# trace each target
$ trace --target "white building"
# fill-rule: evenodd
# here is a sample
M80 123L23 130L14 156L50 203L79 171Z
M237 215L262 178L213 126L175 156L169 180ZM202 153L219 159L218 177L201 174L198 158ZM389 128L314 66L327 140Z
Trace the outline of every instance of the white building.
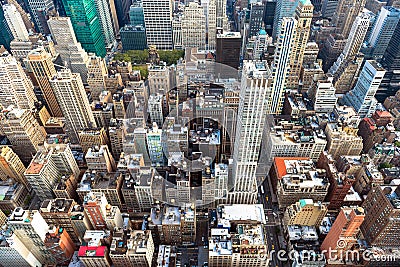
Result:
M186 6L183 13L182 24L182 34L183 48L192 47L197 48L200 50L204 50L206 47L206 18L204 14L203 7L198 4L199 3L194 2L190 2L188 6Z
M283 18L281 28L283 33L278 35L277 44L275 49L275 53L273 62L271 66L272 70L272 80L271 91L266 111L269 114L280 114L282 110L284 98L284 94L286 82L290 65L290 56L292 49L292 42L294 38L296 30L297 21L293 18Z
M88 84L91 92L92 98L95 100L100 100L99 96L100 96L101 92L105 90L106 89L105 80L106 76L107 78L108 73L106 65L105 60L92 54L93 55L90 55L89 63L87 67L88 74L87 81Z
M314 103L314 110L319 113L328 113L332 112L337 102L337 98L335 94L335 88L332 83L333 79L333 77L328 77L326 81L321 80L316 83L315 86L311 87L309 91L312 90L312 94L309 94L313 103Z
M29 35L24 23L20 14L14 5L10 4L5 4L7 5L3 5L4 16L7 23L10 29L12 34L16 40L21 41L29 41Z
M172 23L173 3L171 0L143 0L143 10L145 23L147 42L148 45L155 45L157 49L164 50L171 50L173 47L172 32L172 28L171 21Z
M228 202L241 204L248 203L255 203L257 194L256 176L256 172L262 136L270 99L271 73L265 61L261 62L245 62L243 68L239 107L233 158L234 193L233 191Z
M65 117L66 121L67 133L70 135L72 142L78 143L78 131L91 127L96 127L95 121L80 75L76 73L71 73L70 69L63 69L56 74L58 75L49 81L57 98L61 109Z
M377 100L375 99L375 95L378 89L386 71L381 65L374 60L366 61L355 86L352 90L345 95L343 99L344 103L353 107L361 118L368 117L374 113L376 109Z
M55 47L56 51L60 54L61 59L66 66L70 68L73 73L80 73L83 83L87 82L89 59L88 55L77 40L69 17L52 17L48 20L48 24L52 37L56 43Z
M25 73L20 63L11 55L7 53L3 53L0 57L0 103L5 108L10 105L14 105L20 109L24 109L31 110L35 108L35 102L37 102L37 99L34 93L34 89L33 85L31 81Z
M152 95L154 94L150 95L148 102L148 107L149 113L151 120L153 123L155 122L159 128L162 128L164 119L163 118L163 110L162 112L163 104L163 95L158 94L156 95Z

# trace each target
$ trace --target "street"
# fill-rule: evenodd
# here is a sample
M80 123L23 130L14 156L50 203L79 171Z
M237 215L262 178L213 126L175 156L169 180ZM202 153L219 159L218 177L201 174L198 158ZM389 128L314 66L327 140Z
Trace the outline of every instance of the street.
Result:
M280 215L278 212L278 208L277 204L272 204L272 193L268 181L268 177L261 185L259 189L259 203L263 204L267 222L266 227L268 243L269 248L271 254L272 254L272 258L270 262L270 266L277 267L275 266L284 267L289 266L289 263L282 262L277 259L277 252L281 249L278 237L278 234L282 234L280 219ZM275 253L271 253L274 249ZM260 188L263 187L263 190Z

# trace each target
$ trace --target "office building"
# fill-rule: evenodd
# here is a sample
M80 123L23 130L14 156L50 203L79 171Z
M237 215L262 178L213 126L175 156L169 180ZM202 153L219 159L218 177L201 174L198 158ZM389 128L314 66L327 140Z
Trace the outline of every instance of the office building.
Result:
M356 0L350 0L348 1L338 1L336 9L332 18L332 23L335 27L334 33L342 36L345 40L348 37L352 26L356 18L363 9L367 0L358 1Z
M18 266L25 267L36 266L40 266L41 264L40 262L32 253L9 228L2 232L0 236L1 243L0 244L0 260L4 266Z
M67 69L57 72L57 76L49 81L52 87L66 121L67 132L70 136L72 142L78 143L78 131L91 127L96 127L96 125L92 111L90 107L82 81L79 74L73 73Z
M4 4L0 3L0 26L2 30L1 32L0 30L0 43L3 44L6 49L10 49L10 44L14 37L12 34L10 27L9 27L4 15L3 5Z
M41 215L48 225L56 225L63 228L68 234L72 241L76 244L80 242L78 234L71 221L71 213L74 208L74 205L76 205L75 201L71 199L67 199L55 198L57 199L46 200L41 204L40 211Z
M95 193L93 192L89 192L84 198L83 203L84 211L94 229L98 230L102 230L107 229L106 218L106 209L107 205L109 205L105 196L105 195L99 192Z
M143 50L147 48L146 30L143 26L139 25L133 26L135 25L125 25L124 27L120 29L120 33L122 45L124 51L133 50Z
M130 22L129 24L134 26L138 25L145 26L144 15L143 10L143 6L142 2L139 1L135 2L137 1L133 2L129 9L129 16Z
M105 0L95 0L94 2L97 15L101 27L102 37L103 35L104 42L107 48L111 48L115 41L115 36L112 21L110 10L109 1Z
M208 248L209 251L208 262L211 266L231 266L236 262L241 266L249 267L254 266L261 266L269 264L268 246L268 242L265 236L265 230L264 226L265 222L264 212L261 205L227 205L223 206L218 206L216 210L212 212L213 217L216 221L210 225ZM233 238L239 234L239 238ZM235 225L237 227L231 227Z
M297 21L293 18L283 18L280 26L282 33L278 35L277 44L275 50L274 58L273 62L271 66L272 72L271 97L269 101L267 113L270 114L279 114L282 112L284 96L284 92L286 88L286 83L289 72L290 66L290 59L292 51L292 46L293 42L296 32ZM304 21L307 23L307 20Z
M64 228L57 226L51 226L46 235L44 242L46 248L51 254L54 258L55 262L60 265L64 265L69 264L73 255L75 250L75 246L69 235Z
M121 28L128 24L129 24L130 19L129 12L132 1L128 0L114 0L115 10L116 15L114 19L114 17L113 15L113 20L115 20L116 17L119 28Z
M290 54L290 66L286 83L286 88L297 89L299 86L299 81L300 73L303 63L303 59L306 48L308 42L311 24L311 21L313 17L313 12L314 8L309 0L299 1L294 17L297 21L297 24L295 28L295 32L293 36L292 47Z
M326 148L329 154L331 154L334 159L338 159L341 155L349 155L356 156L360 154L362 150L363 146L362 142L362 138L357 135L358 130L357 125L343 123L337 122L339 123L328 123L326 127L325 132L327 139L327 146Z
M263 24L263 18L265 6L262 2L256 2L251 4L250 13L250 17L249 28L250 26L249 33L249 37L255 36L262 28Z
M7 109L0 109L1 122L0 125L0 132L4 133L14 147L14 151L19 157L23 163L27 165L32 158L32 154L37 152L40 144L44 143L46 136L46 134L42 126L40 126L38 122L30 111L23 109L13 108L15 107L11 106Z
M57 117L62 117L63 115L60 108L57 100L54 93L49 81L51 79L56 75L56 71L53 63L51 55L44 50L39 48L30 52L28 56L27 62L35 78L38 83L47 105L48 109L52 116Z
M285 208L295 203L301 199L311 199L315 202L322 202L327 194L329 185L326 173L326 170L317 168L309 158L293 157L295 158L275 157L270 172L271 181L273 186L273 190L277 193L279 207Z
M33 211L25 210L19 207L14 210L10 216L8 221L8 225L10 228L19 239L22 243L33 255L41 264L56 264L55 260L51 253L46 247L44 243L49 227L48 225L38 211Z
M94 146L88 149L88 150L85 156L86 161L88 166L88 170L93 171L103 172L107 172L109 173L115 171L116 167L116 165L111 153L106 145L101 145L103 146Z
M106 65L105 60L99 57L93 56L95 55L90 55L89 62L88 66L87 67L88 74L87 75L87 82L90 88L91 95L93 100L99 100L99 97L102 92L106 89L105 82L105 78L108 74L108 71Z
M206 49L206 19L204 13L203 7L198 4L199 3L194 2L190 2L189 5L184 8L182 22L182 42L183 48L191 47L195 47L201 50Z
M146 135L146 140L149 156L153 166L163 166L164 161L164 157L162 141L162 129L158 127L156 123L153 123L153 128L148 130L147 134Z
M373 59L378 59L383 57L385 51L393 34L400 19L400 10L394 7L390 6L383 6L380 10L378 17L376 18L371 32L367 41L368 46L373 50L370 53Z
M373 60L368 60L364 65L354 89L347 93L343 98L343 102L353 107L361 118L369 117L375 112L376 108L377 101L375 98L375 94L377 91L386 71L380 64Z
M6 52L0 55L0 104L6 109L9 105L14 105L20 109L24 109L31 110L35 108L35 102L37 102L37 99L34 93L33 85L31 81L25 73L20 63L11 55Z
M321 246L321 250L327 251L330 250L345 251L351 249L357 242L357 236L360 231L360 227L365 220L366 215L363 208L359 207L351 207L353 208L343 207L340 211L328 234L325 238Z
M13 151L11 147L7 146L2 146L4 147L0 147L0 180L6 181L10 178L17 182L24 184L28 188L30 188L28 183L25 178L24 173L26 169L23 163L20 159L18 155Z
M169 67L168 69L165 62L160 62L160 64L154 64L148 65L148 81L149 93L152 94L160 94L165 95L169 92L170 88L170 74Z
M96 4L94 0L63 0L64 7L67 15L71 20L77 40L81 43L83 48L88 52L94 53L98 56L103 57L106 55L106 48L103 35L102 24L99 17L97 13Z
M169 50L173 48L172 33L172 29L171 24L172 18L173 6L172 1L168 0L143 0L143 9L145 24L147 39L147 45L155 45L157 49L164 50Z
M109 141L108 140L107 133L104 127L100 128L88 128L78 132L80 144L84 153L87 153L88 149L97 146L99 147L103 145L108 145Z
M18 207L22 206L27 199L28 192L24 185L19 183L10 180L6 181L0 181L0 195L2 200L0 202L0 209L3 211L11 211ZM3 225L6 221L7 217L0 216L0 224Z
M71 19L68 17L51 17L48 21L49 28L53 38L56 44L55 49L59 54L62 61L65 65L71 69L72 73L79 73L84 83L87 82L89 59L88 55L82 47L81 43L77 41L74 30L72 26Z
M163 120L164 122L163 113L163 99L164 99L163 95L158 94L156 95L151 94L149 98L148 103L149 114L152 122L157 124L158 128L163 128Z
M318 80L309 90L309 96L314 105L315 112L320 113L328 113L332 112L337 102L337 98L335 94L336 90L332 83L334 77L328 76L326 80Z
M21 41L27 41L29 40L28 36L28 32L20 14L17 10L15 6L11 4L5 4L7 5L3 5L3 10L5 19L8 25L12 35L16 40Z
M114 265L121 266L133 267L137 266L148 267L152 266L153 255L154 251L154 246L152 234L149 230L142 231L136 230L124 230L120 229L120 230L114 232L112 242L111 241L110 257Z
M299 201L287 207L284 216L284 220L286 225L314 226L318 227L321 223L327 212L328 211L325 205L320 202L316 203L311 199L300 199Z
M276 3L275 13L274 20L272 36L274 40L277 40L278 36L282 31L282 27L283 19L285 18L289 18L294 17L295 12L299 2L299 0L289 1L281 0L277 0Z
M109 267L113 264L112 263L109 255L109 251L108 247L103 245L102 242L106 234L104 231L87 231L84 237L85 243L79 247L78 256L80 261L86 266Z
M269 91L271 84L271 73L266 62L253 62L249 61L244 63L240 95L239 111L236 129L236 134L234 147L233 164L234 190L229 201L232 203L255 203L257 190L256 177L256 171L258 163L259 152L259 148L261 144L263 128L270 103L273 97Z
M27 0L27 4L29 12L33 21L35 25L35 28L38 32L45 33L48 28L47 29L46 21L47 17L45 17L49 14L54 14L55 10L55 8L54 4L52 0L36 1L38 0Z
M361 227L362 232L368 243L373 246L392 247L396 247L400 245L399 243L400 213L400 187L388 185L386 186L375 186L372 188L362 206L365 211L365 219Z
M217 34L216 41L216 62L226 65L236 69L239 67L240 54L242 41L242 37L240 32L226 32Z

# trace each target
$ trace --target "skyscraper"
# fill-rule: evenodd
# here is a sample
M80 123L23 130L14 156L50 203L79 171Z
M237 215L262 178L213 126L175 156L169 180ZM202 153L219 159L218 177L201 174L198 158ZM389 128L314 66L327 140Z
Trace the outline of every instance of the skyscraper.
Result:
M83 84L79 74L73 73L67 69L65 69L58 72L57 74L50 82L56 97L59 101L60 108L66 120L66 124L67 132L70 136L73 143L78 143L78 131L90 127L96 127L95 120L87 98Z
M280 114L282 110L283 106L284 94L285 86L289 70L290 62L290 57L292 50L292 43L294 39L296 32L297 20L293 18L283 18L281 26L281 32L278 36L277 45L276 44L274 59L271 66L272 70L272 84L271 95L269 99L268 109L267 110L268 114Z
M275 12L277 1L275 0L267 0L265 3L264 17L263 19L266 31L269 36L272 36L273 32L274 20Z
M263 25L263 21L264 9L265 9L264 4L260 2L256 2L251 4L250 17L250 21L249 26L250 28L249 37L254 36L259 32Z
M3 53L0 57L0 104L5 108L10 105L14 105L19 108L24 109L30 110L35 107L35 103L37 99L34 93L34 89L32 83L25 73L21 65L14 57L7 53Z
M147 45L155 45L157 49L164 50L169 50L173 48L172 31L172 14L173 6L171 0L143 0L143 9L144 15L147 40Z
M227 23L226 6L227 1L225 0L215 0L216 8L216 27L225 29Z
M234 187L233 192L228 193L228 203L249 204L254 204L257 196L257 188L256 173L260 148L264 126L269 107L271 80L271 73L265 61L261 62L257 62L245 61L244 63L242 75L239 107L233 158L233 171Z
M100 24L104 41L107 47L108 46L112 45L114 43L115 39L113 27L108 0L94 0L94 1L96 8L97 16L99 19Z
M4 45L6 49L10 50L10 44L11 42L14 38L9 27L4 15L3 6L1 2L0 5L0 28L2 29L0 32L0 44Z
M204 50L206 47L206 20L203 9L199 4L194 2L190 2L188 6L186 6L183 13L182 24L182 42L184 48L189 47L196 47L199 49Z
M59 106L53 90L50 85L49 79L53 78L56 74L56 72L52 59L51 55L42 48L37 49L32 51L28 54L28 58L27 62L31 69L35 78L38 83L43 95L47 105L49 112L55 117L62 117L63 115Z
M277 0L276 4L274 20L272 36L274 40L276 40L281 31L282 24L283 22L283 18L288 17L294 17L295 12L299 2L299 0Z
M207 11L206 20L207 18L207 27L208 45L208 49L213 50L217 49L216 48L216 36L217 32L216 27L217 27L216 14L216 0L209 0Z
M398 23L396 28L392 36L385 52L384 53L383 57L380 61L382 65L387 71L383 80L382 81L380 89L377 94L377 99L380 101L384 101L386 97L394 95L400 88L400 74L398 71L400 68L400 23Z
M2 109L0 114L1 118L0 128L0 132L3 132L14 146L14 150L15 152L25 164L29 163L32 157L32 154L37 152L39 145L43 143L46 137L46 133L43 128L39 124L30 111L22 109L15 108L11 106L7 109Z
M98 16L96 6L94 0L63 0L63 1L67 16L70 17L75 34L77 40L81 43L83 48L88 52L94 53L98 56L104 57L106 54L105 44L102 29L102 25Z
M129 24L129 12L130 6L132 2L131 0L109 0L114 2L119 27L121 28L127 24Z
M108 74L106 65L105 60L99 57L92 55L89 62L88 69L88 77L87 81L90 88L91 94L93 99L95 100L99 100L99 97L102 91L106 89L105 81L105 77L107 77L107 73Z
M47 26L42 24L45 23L45 19L43 16L52 11L55 11L55 7L53 1L51 0L27 0L29 13L30 13L36 29L37 30L42 33L44 33Z
M5 4L3 8L5 19L10 29L12 34L16 40L21 41L28 41L28 32L20 14L17 10L15 6L10 4Z
M10 178L14 180L24 184L27 188L31 188L30 187L24 175L23 175L26 169L22 162L18 156L10 147L6 146L5 146L0 149L0 179L2 180L6 180Z
M83 82L86 83L87 79L89 59L87 54L80 44L76 39L73 27L70 18L66 17L51 17L48 21L48 23L52 36L56 43L55 49L60 55L61 59L66 66L70 68L73 73L79 73L81 76Z
M298 88L300 76L300 72L302 67L303 59L309 36L311 24L311 22L313 15L313 6L309 0L300 0L297 8L295 13L295 17L297 22L295 33L293 37L292 46L292 50L290 56L290 67L286 84L286 88L296 89Z
M385 70L380 64L373 60L366 61L356 84L354 88L344 96L343 101L346 105L352 106L358 113L361 118L368 117L374 113L376 109L377 100L375 99L375 95L384 76Z
M339 1L335 12L333 16L332 23L335 27L335 34L341 35L345 40L349 34L354 21L358 15L363 9L365 5L366 0L347 0L345 1Z
M375 60L382 57L386 49L393 34L400 19L400 10L396 8L389 6L385 6L381 8L378 16L375 21L373 28L368 40L368 46L370 46L372 50L370 54Z

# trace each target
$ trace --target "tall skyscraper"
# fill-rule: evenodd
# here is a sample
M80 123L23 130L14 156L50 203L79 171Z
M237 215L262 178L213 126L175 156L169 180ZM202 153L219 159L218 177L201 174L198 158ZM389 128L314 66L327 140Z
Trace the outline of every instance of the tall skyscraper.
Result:
M275 51L274 59L271 66L272 70L272 89L267 110L268 114L280 114L282 110L283 106L284 94L287 77L289 71L290 63L290 57L292 50L292 43L294 39L296 32L297 21L293 18L283 18L281 26L281 34L279 34Z
M81 43L83 48L88 52L94 53L98 56L104 57L106 54L105 44L102 30L102 26L99 18L94 0L63 0L63 1L67 16L70 17L75 34L77 40Z
M377 18L376 19L368 40L368 45L373 50L369 53L375 60L382 57L386 49L400 19L400 10L396 8L389 6L385 6L381 8L381 9Z
M199 4L194 2L190 2L188 6L186 6L183 13L182 24L182 42L184 48L189 47L196 47L199 49L204 50L206 47L206 20L203 9Z
M358 15L354 21L347 40L344 48L342 52L336 61L328 71L336 77L343 72L343 68L349 61L353 61L355 57L359 52L364 40L366 34L369 28L370 20L370 16L369 12L363 12Z
M83 82L86 84L87 80L89 59L87 54L80 44L76 39L73 27L70 18L66 17L51 17L48 21L48 23L52 36L56 43L55 49L60 55L61 59L66 66L70 68L73 73L79 73L81 76Z
M299 0L277 0L276 4L274 20L272 36L274 40L276 40L281 31L282 24L283 22L283 18L288 17L294 17L295 12L299 2Z
M216 0L209 0L207 11L206 20L207 18L207 27L208 45L208 49L213 50L217 49L216 48L216 36L217 32L216 27L217 27L216 8Z
M51 88L49 80L55 76L56 72L52 59L51 55L42 48L37 49L32 51L28 54L28 58L27 62L35 78L38 83L43 95L47 105L47 107L51 114L55 117L62 117L63 115L59 106L56 98L52 88Z
M264 125L269 108L271 80L271 73L265 61L261 62L244 61L241 84L239 107L233 158L233 171L234 187L233 192L228 193L228 203L249 204L254 204L257 196L257 188L256 173Z
M14 105L19 108L24 109L30 110L35 108L35 102L37 102L37 99L34 93L33 85L31 81L27 76L24 71L21 65L14 57L7 53L3 53L0 57L0 103L5 109L10 105Z
M120 28L124 27L127 24L129 24L129 12L130 6L132 3L132 1L130 0L109 0L114 2L115 6L116 13L118 21L118 24Z
M339 1L335 12L333 16L332 23L335 27L335 34L341 35L345 40L349 34L354 21L358 15L363 9L365 5L366 0L347 0L345 1Z
M288 73L288 77L286 83L286 88L297 89L299 85L300 74L302 66L304 54L307 44L309 37L311 23L313 16L313 6L309 0L300 0L297 8L295 13L295 17L297 21L297 24L293 41L292 42L292 50L290 56L290 68Z
M173 48L172 31L172 16L173 6L171 0L143 0L143 9L144 15L147 40L147 45L155 45L157 49L164 50L169 50Z
M373 60L366 61L356 84L354 88L344 96L343 101L346 105L352 106L358 113L361 118L368 117L374 113L376 109L377 100L375 99L375 95L385 74L385 70L380 64Z
M103 37L104 39L104 43L108 46L112 45L115 41L115 37L113 27L108 0L94 0L94 1L96 8L97 16L99 19Z
M55 7L53 1L51 0L27 0L29 13L30 13L36 29L37 30L42 33L44 33L47 27L47 25L45 25L46 20L43 16L50 12L55 11Z
M2 29L0 32L0 44L4 45L6 49L10 50L10 44L11 42L14 38L6 20L4 14L3 8L3 4L1 2L0 4L0 28Z
M382 65L387 71L383 80L382 81L380 89L377 93L377 99L380 101L384 101L386 97L390 96L395 95L400 88L400 74L398 70L400 69L400 23L398 23L396 28L391 38L383 57L380 61Z
M0 132L3 132L14 146L14 150L15 152L25 164L29 163L32 157L32 154L36 153L39 145L43 143L46 137L46 133L42 127L38 123L32 113L28 110L15 108L11 106L7 109L2 109L0 114L1 118L0 128Z
M227 25L227 17L226 13L227 7L226 8L227 1L223 0L215 0L216 4L216 17L217 21L216 26L217 28L221 28L225 29L225 28Z
M15 6L10 4L5 4L3 8L5 19L10 29L12 34L16 40L21 41L28 41L28 32L20 14L17 10Z
M273 32L274 20L275 12L277 1L275 0L267 0L265 3L264 17L263 19L266 31L269 36L272 36Z
M262 29L263 23L263 18L265 6L262 2L251 3L250 18L249 26L250 28L249 37L254 36L256 36L258 32Z
M67 69L58 72L57 75L50 82L56 97L58 99L61 110L66 120L67 133L71 136L71 142L78 143L78 133L79 131L89 127L96 127L95 120L81 79L79 74L73 73Z
M135 2L130 6L129 13L130 24L136 26L136 25L140 25L145 26L144 15L143 10L143 6L142 2Z

